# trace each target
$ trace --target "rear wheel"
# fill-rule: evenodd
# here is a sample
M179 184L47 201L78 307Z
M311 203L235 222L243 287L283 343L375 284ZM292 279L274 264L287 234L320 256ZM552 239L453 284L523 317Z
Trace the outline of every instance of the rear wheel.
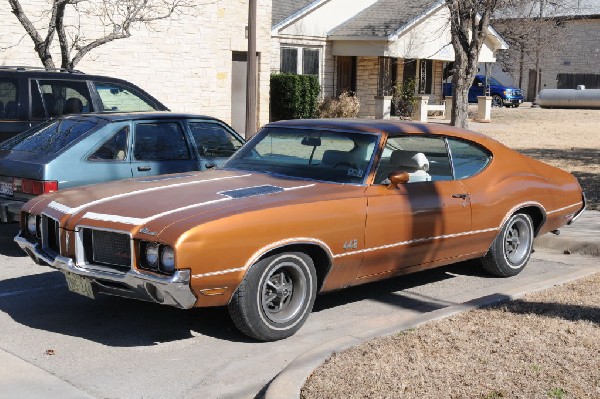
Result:
M526 214L518 213L511 216L505 224L491 246L487 253L482 259L483 266L485 270L492 274L503 277L507 277L516 275L521 272L527 263L532 252L533 238L533 226L532 219Z
M312 309L316 294L317 279L312 259L304 253L294 252L276 254L263 259L251 266L244 279L233 296L229 306L229 313L235 325L242 333L262 341L271 341L285 338L294 334L305 322Z

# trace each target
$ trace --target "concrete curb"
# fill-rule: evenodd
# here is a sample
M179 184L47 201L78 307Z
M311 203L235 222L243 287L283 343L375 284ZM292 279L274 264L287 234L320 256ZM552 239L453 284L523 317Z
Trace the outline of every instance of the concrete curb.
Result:
M395 320L391 319L389 325L383 328L367 329L360 333L341 337L323 344L299 356L294 360L280 373L272 380L265 392L264 399L278 399L299 398L301 389L310 374L334 353L342 351L377 337L388 336L433 321L450 317L468 310L489 306L517 299L527 294L570 282L599 272L597 265L583 267L570 273L546 280L512 288L503 292L481 297L465 303L451 306L420 315L408 320Z
M600 211L591 211L586 211L571 225L560 229L560 235L546 234L537 238L534 242L534 249L544 249L568 254L575 253L588 256L600 257Z

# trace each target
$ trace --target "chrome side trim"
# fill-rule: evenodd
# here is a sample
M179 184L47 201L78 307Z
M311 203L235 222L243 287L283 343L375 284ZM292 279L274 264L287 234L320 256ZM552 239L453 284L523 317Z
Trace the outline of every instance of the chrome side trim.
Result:
M245 267L241 267L239 268L229 269L218 271L194 275L191 276L193 279L207 277L220 275L237 272L245 270Z
M548 210L547 214L551 214L565 210L571 208L575 206L578 206L582 204L581 200L580 202L575 203L555 210L549 211Z
M585 193L586 192L582 192L582 199L583 205L581 209L577 212L576 213L573 217L567 224L568 226L577 220L585 210L587 206L587 199Z
M442 239L453 238L484 233L487 232L498 231L500 228L488 228L488 229L452 234L417 239L404 241L385 245L377 247L368 248L360 250L348 252L334 255L333 258L338 258L363 253L370 252L402 246L418 243L437 240Z

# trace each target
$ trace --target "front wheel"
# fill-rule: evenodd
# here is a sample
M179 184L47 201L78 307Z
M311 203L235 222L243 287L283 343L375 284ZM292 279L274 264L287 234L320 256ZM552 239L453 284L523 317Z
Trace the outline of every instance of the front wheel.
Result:
M317 281L315 269L311 258L304 253L294 252L276 254L263 259L251 266L244 279L234 294L229 304L229 313L236 327L244 334L262 341L272 341L286 338L294 334L305 322L312 309L316 295Z
M502 107L504 104L504 102L501 96L496 94L497 95L493 95L492 98L491 103L492 107Z
M530 216L526 214L518 213L511 216L502 228L499 234L495 239L487 253L482 259L482 263L485 270L492 274L503 277L507 277L516 275L521 272L527 263L532 252L534 233L533 223Z

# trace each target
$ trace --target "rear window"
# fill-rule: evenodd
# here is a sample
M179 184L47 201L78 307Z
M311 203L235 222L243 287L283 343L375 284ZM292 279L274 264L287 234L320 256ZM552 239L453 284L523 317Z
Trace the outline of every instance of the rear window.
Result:
M0 149L19 151L34 153L55 154L67 147L72 143L96 127L99 123L91 121L63 120L58 120L41 125L36 128L29 130L2 143Z

